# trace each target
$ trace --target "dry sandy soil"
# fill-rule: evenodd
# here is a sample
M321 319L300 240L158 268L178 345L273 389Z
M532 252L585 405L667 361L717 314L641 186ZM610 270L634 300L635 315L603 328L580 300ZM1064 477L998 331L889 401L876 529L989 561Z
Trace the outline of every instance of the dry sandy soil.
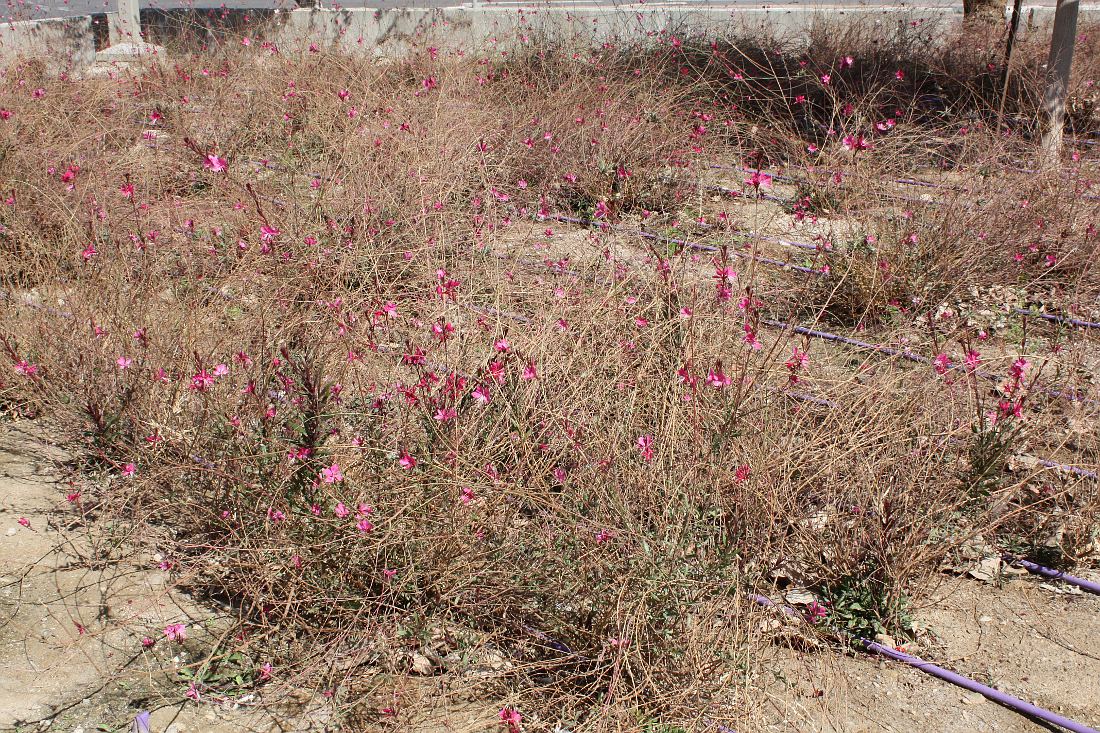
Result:
M195 732L336 730L324 715L272 705L196 704L186 699L174 669L194 647L172 647L161 639L152 652L141 652L142 629L151 634L168 623L186 622L196 642L217 631L217 610L203 608L167 587L167 575L150 562L146 567L90 561L94 554L79 533L65 526L75 511L65 498L74 488L63 478L66 455L36 422L0 423L0 704L0 731L125 731L137 710L153 710L153 731ZM1067 592L1029 577L1014 577L1001 585L969 579L946 580L916 615L933 639L919 651L924 657L1091 726L1100 728L1100 598ZM1048 729L982 698L902 665L868 657L778 649L765 702L752 726L756 729L856 733L879 731L1036 731ZM422 686L424 718L410 728L416 731L500 731L491 706L448 702L441 679Z

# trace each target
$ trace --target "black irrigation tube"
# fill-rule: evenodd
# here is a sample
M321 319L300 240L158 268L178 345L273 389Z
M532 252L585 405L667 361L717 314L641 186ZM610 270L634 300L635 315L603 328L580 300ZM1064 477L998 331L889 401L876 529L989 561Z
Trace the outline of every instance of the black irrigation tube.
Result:
M955 685L980 694L992 701L1032 718L1038 719L1076 733L1100 733L1088 726L980 683L970 678L926 661L920 658L861 637L849 635L841 631L835 632L843 638L857 643L869 652L900 662ZM779 604L765 596L757 594L749 594L753 601L759 605L777 609L789 616L803 620L803 616L789 606Z

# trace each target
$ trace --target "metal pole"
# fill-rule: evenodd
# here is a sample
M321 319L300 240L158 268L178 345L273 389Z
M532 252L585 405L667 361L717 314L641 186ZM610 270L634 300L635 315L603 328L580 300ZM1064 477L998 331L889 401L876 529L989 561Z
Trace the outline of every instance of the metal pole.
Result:
M1044 103L1047 126L1043 141L1044 163L1051 164L1057 160L1062 146L1066 96L1068 89L1076 36L1076 31L1079 8L1079 0L1058 0L1054 21L1048 66L1048 83Z

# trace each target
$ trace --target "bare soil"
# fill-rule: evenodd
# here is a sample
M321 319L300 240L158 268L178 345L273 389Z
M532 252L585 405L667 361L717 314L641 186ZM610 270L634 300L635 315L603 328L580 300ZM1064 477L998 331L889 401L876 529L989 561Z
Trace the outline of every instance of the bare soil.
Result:
M241 702L187 700L177 674L217 632L218 609L203 608L168 586L167 575L154 564L95 563L78 530L65 527L75 511L65 496L75 489L59 468L68 458L37 423L24 422L0 425L0 670L0 731L125 731L137 710L153 710L153 731L194 732L336 730L336 724L308 705L267 704L257 696ZM996 584L952 577L935 590L915 615L928 636L911 650L927 659L1088 725L1100 728L1100 599L1027 577L1011 576ZM756 722L761 729L858 733L878 731L1037 731L1049 729L990 701L898 663L826 649L801 650L780 647L762 685L766 694ZM414 685L421 714L411 731L499 731L492 706L448 694L439 678ZM176 648L160 637L152 651L142 651L140 638L175 622L187 622L192 638Z

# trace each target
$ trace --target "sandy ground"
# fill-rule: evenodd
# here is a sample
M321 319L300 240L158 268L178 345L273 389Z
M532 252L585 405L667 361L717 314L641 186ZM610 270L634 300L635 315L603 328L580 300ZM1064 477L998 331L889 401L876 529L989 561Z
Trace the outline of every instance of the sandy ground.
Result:
M173 661L187 661L187 647L173 648L161 637L155 651L142 652L142 632L152 635L168 623L185 622L196 640L216 626L216 615L169 591L166 574L155 567L135 568L123 563L91 563L95 550L81 544L79 536L62 526L76 516L65 495L75 489L60 479L56 466L67 457L62 450L50 444L36 423L0 424L0 671L0 730L35 731L111 731L143 709L153 711L154 731L237 731L251 728L245 715L220 716L214 708L188 704L180 684L170 685Z
M154 710L152 730L163 733L336 730L321 717L187 701L172 665L187 661L187 647L174 648L159 639L154 653L141 651L140 637L169 623L186 622L196 636L217 631L217 614L168 589L166 574L155 567L88 562L91 548L80 546L80 535L61 526L74 512L65 497L73 489L56 468L66 457L35 423L0 424L0 671L0 731L62 731L66 733L124 730L138 709ZM1100 728L1100 597L1068 593L1030 577L1017 577L1000 586L971 579L950 579L935 591L916 617L930 632L930 640L917 652L928 659L1091 726ZM756 723L763 730L867 733L878 731L1033 731L1050 730L983 698L896 663L824 650L810 653L781 648L773 667L767 671L766 699ZM500 731L491 707L456 698L448 704L446 691L430 689L437 679L419 689L425 715L407 731Z
M1086 725L1100 728L1100 657L1095 646L1100 637L1100 597L1065 594L1042 587L1037 580L1025 576L1011 581L1002 587L962 578L946 584L917 616L936 638L929 648L916 651L923 658ZM771 701L770 730L826 731L840 733L870 733L874 731L1034 731L1051 730L976 694L943 682L905 665L865 656L844 657L833 654L802 654L791 651L784 653Z

